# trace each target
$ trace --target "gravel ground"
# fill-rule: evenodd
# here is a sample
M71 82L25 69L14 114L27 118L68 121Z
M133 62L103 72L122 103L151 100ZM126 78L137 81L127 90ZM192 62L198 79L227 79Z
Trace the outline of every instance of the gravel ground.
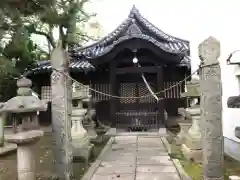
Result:
M37 174L40 173L47 174L51 173L52 167L52 162L51 139L52 137L50 133L45 133L44 137L40 139L41 140L30 148L32 148L35 155L36 164L36 168ZM16 152L10 154L8 154L4 156L0 157L0 180L17 180L17 169ZM77 179L81 179L80 178L86 170L84 167L86 168L87 167L80 163L74 163L74 173ZM99 154L101 150L104 146L107 141L107 139L105 139L103 144L96 144L94 150L95 157Z

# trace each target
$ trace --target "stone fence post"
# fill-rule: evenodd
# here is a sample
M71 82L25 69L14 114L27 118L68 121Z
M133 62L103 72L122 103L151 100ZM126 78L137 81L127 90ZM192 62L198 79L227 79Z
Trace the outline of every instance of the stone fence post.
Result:
M55 173L59 178L59 180L73 180L73 167L72 160L73 162L72 149L71 126L71 114L72 94L71 96L72 90L69 78L64 75L69 75L68 68L68 57L66 52L62 48L61 43L59 43L57 47L53 51L51 57L51 63L53 69L51 77L52 95L52 120L53 142L54 166Z
M224 180L224 148L223 143L222 120L222 92L221 75L221 71L218 59L220 55L220 42L213 37L209 37L209 38L203 41L199 46L199 55L201 62L200 80L201 100L201 117L202 133L203 137L202 141L203 145L203 172L204 180Z
M0 147L3 147L4 145L4 129L5 119L6 115L3 113L1 113L0 116ZM0 107L1 109L4 105L4 103L0 103Z

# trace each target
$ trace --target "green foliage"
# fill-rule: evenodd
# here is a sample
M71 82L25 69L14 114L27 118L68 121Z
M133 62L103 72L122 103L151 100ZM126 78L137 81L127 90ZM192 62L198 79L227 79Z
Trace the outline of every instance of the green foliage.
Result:
M12 63L9 59L7 59L4 57L0 57L0 99L1 101L5 101L7 100L14 95L15 95L16 91L15 86L16 88L16 80L13 78L18 74Z

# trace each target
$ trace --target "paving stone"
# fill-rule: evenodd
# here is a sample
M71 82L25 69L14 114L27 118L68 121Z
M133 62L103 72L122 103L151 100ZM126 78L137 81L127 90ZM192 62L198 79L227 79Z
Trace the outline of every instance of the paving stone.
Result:
M129 143L127 144L131 143L135 143L136 145L137 141L137 137L135 136L117 136L119 137L115 137L115 143L118 144L124 144Z
M161 142L162 144L162 140L159 138L143 137L138 137L137 141L140 142L148 142L146 141L151 142L157 142L155 143Z
M137 137L135 136L117 136L116 138L115 136L115 141L114 142L122 141L127 142L133 141L137 142Z
M136 179L134 180L181 180L178 174L176 173L137 173L136 175Z
M145 165L141 165L137 167L136 172L149 173L177 173L177 171L175 167L176 166L161 166Z
M165 151L157 150L153 149L155 150L137 150L136 155L136 156L140 158L141 157L157 156L166 156L169 154Z
M131 149L136 149L137 147L137 145L135 144L123 144L125 145L121 144L113 144L111 148L112 150L116 150Z
M159 146L164 147L164 145L161 140L162 139L155 139L145 138L143 139L138 139L138 146Z
M136 163L136 159L134 158L126 158L122 159L118 158L114 159L109 159L105 158L107 159L103 160L103 162L114 163L118 163L122 165L125 165L123 164L128 165L135 165Z
M164 146L162 144L158 143L146 143L140 142L142 143L138 143L138 147L157 147L164 148Z
M120 165L116 164L115 165L110 164L103 166L99 167L95 173L98 174L133 174L135 171L136 167L132 166L130 167L126 166L124 167Z
M143 157L137 158L137 164L140 165L167 165L165 166L169 165L173 165L173 163L170 158L169 156L153 156L149 157Z
M91 179L92 180L135 180L135 174L115 174L103 175L99 175L95 174Z
M137 147L137 151L141 150L145 150L148 151L153 150L158 151L167 152L166 148L164 147L147 147L139 146L141 147Z
M136 157L122 156L110 155L106 155L101 159L104 161L135 161Z
M118 147L116 146L112 148L111 151L114 152L133 152L137 150L137 149L136 145L134 148L134 146L130 147L132 146L129 147L125 146L126 147L122 146L124 147Z
M116 137L117 144L113 144L111 148L105 154L102 158L102 161L99 166L91 180L180 180L179 176L176 169L167 152L167 151L160 138L147 137L125 136Z
M103 157L108 156L132 156L136 157L136 151L128 151L122 150L124 151L116 151L118 152L112 151L110 152Z
M114 166L119 165L120 166L121 165L123 167L127 166L130 167L135 167L136 165L136 160L132 161L126 161L128 162L124 161L126 162L122 161L102 161L100 165L101 166L106 166L104 165L110 166L110 165Z

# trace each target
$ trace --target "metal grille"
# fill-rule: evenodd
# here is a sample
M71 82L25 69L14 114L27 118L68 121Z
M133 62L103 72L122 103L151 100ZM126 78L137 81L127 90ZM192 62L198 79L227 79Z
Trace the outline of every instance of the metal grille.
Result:
M136 83L122 83L120 86L120 96L130 97L134 97L132 96L136 97L137 96L136 87ZM120 103L125 104L136 103L136 99L131 99L133 98L126 99L126 98L124 99L120 99Z
M150 93L145 84L141 83L139 83L138 86L138 90L139 94L137 95L141 96L144 96L150 94ZM139 99L139 103L154 103L156 101L153 96L149 96L144 98ZM150 82L149 84L152 89Z
M116 113L116 117L117 119L116 124L118 128L126 128L129 130L148 130L149 128L153 129L157 129L158 112L141 112L133 111L130 111L126 112L120 112Z

